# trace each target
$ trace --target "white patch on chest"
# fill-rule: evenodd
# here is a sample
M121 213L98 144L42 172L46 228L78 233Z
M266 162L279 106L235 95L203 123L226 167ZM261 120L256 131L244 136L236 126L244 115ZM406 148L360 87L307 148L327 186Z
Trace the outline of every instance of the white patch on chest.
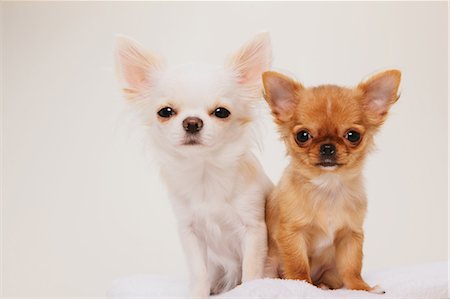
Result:
M343 205L345 198L348 193L348 189L342 179L340 175L332 173L325 173L311 180L314 187L313 194L313 199L317 201L319 211L315 217L319 217L318 222L323 233L313 236L312 244L312 251L315 256L319 255L333 244L336 231L342 226L342 220L341 216Z
M315 239L313 249L314 255L319 255L323 252L322 251L326 249L332 245L334 240L334 232L331 236L329 235L324 235Z
M311 180L311 183L316 187L316 195L322 199L326 199L328 198L331 200L336 199L340 197L345 193L346 189L345 185L342 181L341 177L338 174L329 173L323 174Z
M333 245L335 235L337 228L339 225L336 218L329 214L328 213L327 218L326 226L321 226L322 230L323 228L323 233L317 235L313 237L313 245L314 255L320 255L324 250Z

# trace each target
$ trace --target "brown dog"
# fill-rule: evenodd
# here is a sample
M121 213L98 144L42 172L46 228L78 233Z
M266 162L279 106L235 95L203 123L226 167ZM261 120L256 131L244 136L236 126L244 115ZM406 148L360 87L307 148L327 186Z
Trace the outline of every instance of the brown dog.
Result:
M373 143L373 136L386 118L389 108L398 98L397 93L401 75L396 69L377 74L354 88L347 88L331 85L308 88L281 74L274 72L263 73L263 79L266 100L269 104L291 160L280 182L271 195L266 207L266 218L269 234L269 255L267 267L269 276L303 280L324 288L339 288L343 286L349 289L364 290L379 293L385 293L378 287L371 287L361 278L363 238L363 224L366 212L367 202L362 179L363 162Z

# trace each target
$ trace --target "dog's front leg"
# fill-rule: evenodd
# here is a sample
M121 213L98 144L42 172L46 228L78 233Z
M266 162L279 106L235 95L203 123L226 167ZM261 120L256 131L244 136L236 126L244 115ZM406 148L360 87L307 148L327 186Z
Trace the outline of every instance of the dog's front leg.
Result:
M242 282L244 282L255 279L261 278L263 277L265 262L267 254L267 233L266 226L264 222L262 222L255 226L249 226L246 228L245 237L243 244L243 254L242 277Z
M362 279L361 275L363 252L362 252L364 236L362 232L347 231L340 233L336 241L336 262L337 268L347 289L358 290L363 290L379 294L383 294L384 292L379 286L371 287Z
M208 277L206 257L206 245L204 241L197 237L197 236L190 226L180 229L180 235L184 249L190 274L190 296L197 298L208 298L210 293L210 282Z
M304 280L312 284L309 261L307 252L307 244L305 234L302 230L295 227L286 226L281 228L275 237L281 257L284 270L284 278L289 279Z

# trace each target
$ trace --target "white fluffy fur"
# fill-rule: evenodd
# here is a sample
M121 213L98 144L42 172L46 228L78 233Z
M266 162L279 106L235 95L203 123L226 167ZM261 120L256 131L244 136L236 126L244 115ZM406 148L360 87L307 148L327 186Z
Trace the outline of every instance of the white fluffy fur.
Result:
M138 109L148 127L156 149L163 177L167 185L179 226L179 231L191 275L191 296L206 298L210 294L228 290L243 282L262 277L267 248L264 214L266 196L272 188L272 184L251 152L252 139L251 130L255 102L261 99L261 74L269 68L271 55L268 35L263 33L258 35L233 55L223 67L193 64L170 68L165 68L161 60L130 39L119 36L117 46L117 68L126 94ZM204 123L198 139L202 145L183 145L186 135L181 122L187 117L199 117ZM177 112L168 120L158 119L157 110L169 105ZM220 119L210 113L217 107L226 107L231 113L230 118Z

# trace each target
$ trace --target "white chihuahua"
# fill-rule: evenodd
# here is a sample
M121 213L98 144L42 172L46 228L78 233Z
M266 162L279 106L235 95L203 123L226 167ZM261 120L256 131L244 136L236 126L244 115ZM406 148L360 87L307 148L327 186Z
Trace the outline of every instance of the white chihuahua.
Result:
M138 107L148 127L159 157L162 176L167 185L179 226L179 231L190 271L192 296L204 298L230 289L243 282L262 277L267 251L267 234L264 216L266 197L272 189L272 184L251 151L252 142L251 125L256 116L254 104L262 97L261 74L269 69L271 58L271 48L268 33L261 33L242 47L224 66L216 66L191 64L170 69L165 67L163 61L134 41L124 37L118 37L116 56L117 69L126 97Z

